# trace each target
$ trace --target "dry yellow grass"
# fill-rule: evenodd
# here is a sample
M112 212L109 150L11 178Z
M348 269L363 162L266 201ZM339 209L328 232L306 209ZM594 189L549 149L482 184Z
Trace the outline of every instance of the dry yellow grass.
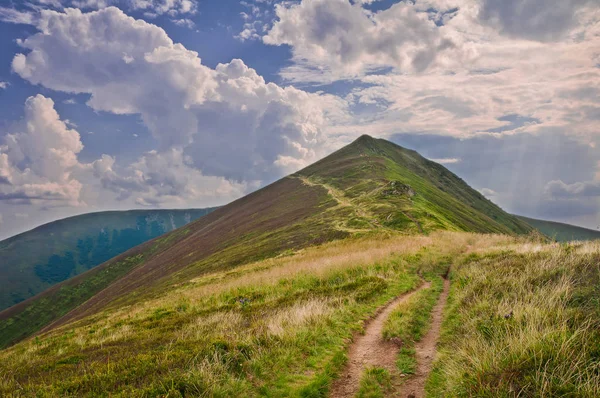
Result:
M430 393L434 396L531 396L542 397L565 396L600 397L600 364L598 353L600 322L600 308L598 302L598 284L600 280L600 242L562 244L527 242L506 245L503 254L482 253L454 271L454 282L443 344L437 370L430 382Z

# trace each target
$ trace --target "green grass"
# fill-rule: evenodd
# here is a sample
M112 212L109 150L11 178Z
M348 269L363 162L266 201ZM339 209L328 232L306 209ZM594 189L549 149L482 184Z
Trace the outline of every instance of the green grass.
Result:
M510 397L515 396L534 397L600 397L600 273L600 247L597 243L550 245L533 242L470 255L452 273L452 287L442 333L439 357L427 385L429 396L476 397Z
M365 370L364 374L361 379L357 396L357 398L383 398L387 396L387 392L391 389L391 375L386 369L380 368L370 368Z
M143 259L142 255L129 257L109 265L100 272L93 272L80 283L63 285L52 297L36 300L22 312L3 321L0 327L0 348L7 346L36 332L52 321L66 314L75 307L93 296L115 280L121 277L140 264Z
M437 239L381 235L331 243L327 245L225 271L216 271L150 299L122 307L113 307L75 323L28 340L0 352L0 395L76 396L179 396L280 396L325 397L332 381L344 366L346 349L351 336L362 327L363 320L392 298L415 288L421 282L418 273L428 272L432 266L444 267L449 257L461 250L448 235L440 235Z
M19 385L25 385L23 392L54 395L117 393L127 396L157 396L178 391L183 394L219 396L246 395L291 396L324 396L326 388L340 363L346 340L360 326L357 322L391 297L413 288L419 280L404 259L396 258L385 262L333 272L322 277L306 275L278 281L276 285L240 287L184 305L168 305L137 316L120 318L118 322L97 323L79 328L68 329L17 347L9 351L17 362L2 370L5 377L0 386L0 394L7 395ZM43 383L50 375L53 381L52 386Z
M216 270L144 300L111 307L86 318L0 351L0 396L104 396L325 397L333 380L342 372L351 336L362 328L364 320L391 299L420 285L420 274L431 281L433 287L420 291L395 311L384 327L386 337L402 339L404 347L397 364L406 375L414 368L413 344L427 332L431 310L439 298L442 280L449 264L453 264L451 292L445 314L438 358L427 385L428 395L457 397L564 396L595 397L600 393L600 245L592 243L562 245L506 236L457 233L436 233L431 236L380 235L348 239L225 270ZM391 376L381 369L368 369L360 383L360 397L379 397L390 393Z

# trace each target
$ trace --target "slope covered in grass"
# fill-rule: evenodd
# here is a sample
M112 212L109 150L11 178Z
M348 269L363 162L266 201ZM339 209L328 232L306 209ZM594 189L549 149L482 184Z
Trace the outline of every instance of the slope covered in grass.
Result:
M443 332L440 356L435 371L429 381L428 392L432 396L473 397L506 397L513 396L536 397L600 397L600 268L600 244L596 243L550 244L533 243L498 247L494 250L477 250L455 266L452 276L452 288Z
M560 242L596 240L600 239L600 231L580 227L567 224L549 221L534 219L521 216L516 216L535 228L545 235Z
M134 247L168 232L176 229L207 214L214 209L189 209L185 210L144 210L99 212L72 217L52 222L0 242L0 278L2 285L0 292L0 311L37 294L55 284L82 273Z
M311 166L217 210L195 222L136 248L75 279L54 288L33 299L0 314L0 342L0 346L16 341L42 327L46 330L96 313L108 307L118 307L145 300L207 273L231 268L257 260L276 256L291 250L374 231L401 232L407 234L425 234L438 230L511 233L526 233L531 227L503 211L442 166L427 160L417 154L386 141L364 136L354 142Z
M303 250L293 255L257 262L226 271L218 271L199 277L151 299L120 308L108 309L72 324L63 326L0 352L0 395L7 396L14 392L25 395L34 394L51 396L108 394L112 396L260 396L325 396L329 385L344 363L345 349L352 334L361 327L362 321L390 299L421 284L418 274L433 271L432 265L447 265L447 260L463 251L466 239L449 234L430 237L377 234L372 236L339 241Z
M96 312L108 305L121 305L128 302L135 302L196 276L216 270L229 268L275 255L291 248L308 246L333 239L348 236L347 232L335 229L328 217L344 217L344 208L328 212L326 217L321 213L327 209L334 207L335 203L322 188L306 186L296 179L283 179L276 183L219 209L186 226L136 247L76 277L55 285L39 295L0 312L0 346L6 346L43 328L53 327Z
M420 232L427 232L435 230L449 230L479 232L514 233L527 233L532 229L528 224L505 212L443 166L424 158L414 151L403 148L388 141L367 136L362 136L356 141L294 175L316 184L322 184L332 193L353 204L353 222L357 225L368 225Z
M5 396L172 396L278 396L326 397L334 379L342 372L351 335L361 329L364 321L392 298L420 285L422 275L438 275L450 265L451 288L438 359L427 386L430 396L597 396L600 392L600 309L598 302L600 247L597 243L566 245L536 242L530 238L439 231L427 236L409 236L384 231L320 245L226 270L215 270L146 299L120 306L113 306L0 351L0 395ZM429 311L439 292L438 285L425 300L408 303L387 324L388 335L416 341L425 329ZM365 374L360 392L363 396L381 396L395 387L389 375L376 368ZM399 356L399 366L412 366L410 347Z

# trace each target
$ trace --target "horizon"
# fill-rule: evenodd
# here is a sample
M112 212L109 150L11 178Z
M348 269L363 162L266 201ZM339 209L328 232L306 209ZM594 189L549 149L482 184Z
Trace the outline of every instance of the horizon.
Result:
M569 0L560 7L541 0L426 0L420 1L364 0L238 1L227 4L218 1L38 0L0 5L0 241L57 219L101 211L219 207L315 162L366 133L416 151L424 157L439 162L508 213L596 229L600 223L600 150L600 6L591 1Z

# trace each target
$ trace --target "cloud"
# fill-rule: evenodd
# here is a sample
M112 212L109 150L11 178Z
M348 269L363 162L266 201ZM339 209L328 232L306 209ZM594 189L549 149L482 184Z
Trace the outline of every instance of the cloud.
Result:
M190 29L194 29L196 25L195 24L191 19L185 18L180 19L172 20L174 24L178 25L176 26L184 27Z
M4 143L0 147L0 178L4 183L0 184L0 201L8 201L15 203L47 202L53 205L66 205L77 206L81 204L80 199L81 183L72 177L72 170L78 166L77 155L83 148L78 131L68 127L54 109L54 101L41 95L28 98L25 104L25 119L12 127L12 132L4 136Z
M459 158L440 158L436 159L429 159L432 161L441 164L453 164L461 162L461 159Z
M190 157L183 154L183 150L174 148L160 153L156 151L147 152L130 165L118 166L115 157L105 155L90 163L79 162L78 155L83 148L78 131L69 128L67 123L58 116L52 100L41 95L26 99L24 119L13 125L0 147L0 205L32 205L44 208L98 206L115 201L129 204L125 206L181 207L215 205L238 198L257 186L250 183L232 182L222 177L206 176L199 170L193 167Z
M485 23L489 23L498 28L500 32L512 37L543 41L554 41L564 38L567 33L578 24L578 14L587 6L595 3L591 0L562 0L558 2L549 2L545 0L483 0L479 15L480 19Z
M571 184L567 184L560 180L553 180L548 183L545 188L545 192L552 197L557 198L571 198L594 197L600 197L600 181L592 181L578 182Z
M6 89L9 85L9 83L8 82L0 81L0 89Z
M36 20L36 13L29 11L20 11L12 8L4 7L0 7L0 21L3 22L17 24L26 24L31 25L35 24Z
M288 45L292 47L294 60L303 67L327 70L337 77L350 77L360 75L366 71L389 66L405 71L424 71L434 64L440 53L450 51L455 59L462 56L451 39L444 36L441 30L423 9L410 2L400 2L385 10L374 13L368 11L359 3L353 4L347 0L305 0L297 4L283 3L276 6L277 19L273 26L263 38L264 43L272 45Z
M13 71L30 82L60 91L92 94L87 104L95 110L121 114L139 114L154 137L158 140L160 153L176 148L192 158L193 166L207 174L242 181L271 179L288 171L292 163L280 161L285 157L294 158L296 167L315 161L325 149L323 130L329 121L343 114L344 101L329 95L308 93L291 87L282 87L268 82L237 58L213 69L202 64L198 54L174 43L160 27L127 16L117 8L109 8L87 13L68 8L64 13L43 10L39 29L43 31L20 42L29 53L16 55L12 63Z
M480 189L481 194L488 198L493 198L493 197L498 194L493 190L488 188L484 188Z
M165 14L172 16L184 14L196 14L198 4L196 0L72 0L70 5L83 9L103 9L112 6L116 6L120 8L135 11L143 11L147 17L153 17Z

